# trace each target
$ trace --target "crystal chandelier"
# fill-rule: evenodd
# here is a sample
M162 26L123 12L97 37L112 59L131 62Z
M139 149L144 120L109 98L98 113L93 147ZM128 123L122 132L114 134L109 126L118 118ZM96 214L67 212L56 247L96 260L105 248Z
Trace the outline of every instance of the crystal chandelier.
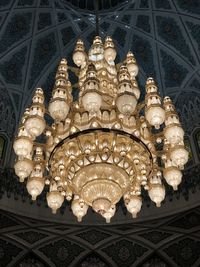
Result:
M145 101L139 103L140 91L136 78L138 71L138 67L134 55L129 51L124 62L115 66L116 51L112 39L107 37L104 44L98 35L94 40L87 56L82 40L77 41L73 55L73 61L78 67L78 76L79 98L77 102L72 102L72 86L68 78L68 67L66 59L62 59L58 68L55 79L55 84L47 111L44 105L44 96L41 88L36 88L31 107L25 110L14 145L14 150L18 157L14 167L15 171L21 182L27 181L26 187L34 201L43 190L45 185L49 187L47 195L47 202L54 214L61 207L64 200L71 201L71 208L79 222L87 212L89 206L95 211L100 214L109 222L116 210L116 205L123 197L126 208L134 218L141 209L142 203L142 190L147 190L151 200L159 207L166 196L164 184L169 184L175 191L182 180L182 170L188 159L188 154L183 143L184 133L177 114L170 98L166 96L162 102L153 78L147 78ZM44 119L45 113L53 118L53 123L49 126ZM41 134L46 139L45 143L39 142Z

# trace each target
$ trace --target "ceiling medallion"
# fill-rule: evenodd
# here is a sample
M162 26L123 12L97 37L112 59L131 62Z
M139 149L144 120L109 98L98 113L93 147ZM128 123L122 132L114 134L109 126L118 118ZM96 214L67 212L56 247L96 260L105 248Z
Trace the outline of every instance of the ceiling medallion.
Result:
M181 182L182 175L181 171L188 160L188 153L184 147L184 132L180 124L178 116L170 98L166 96L162 102L153 78L147 78L145 101L139 103L140 91L136 78L138 71L138 67L134 55L129 51L126 58L121 64L115 65L116 51L112 39L107 37L104 44L98 35L94 40L88 54L86 54L83 42L78 39L73 55L73 61L78 67L78 86L80 90L78 102L73 102L71 93L72 87L68 77L68 68L66 59L61 60L55 79L55 84L52 95L47 111L44 105L44 96L41 88L36 89L31 107L25 110L14 145L14 150L18 157L14 168L22 183L27 178L27 189L34 201L43 190L46 184L49 188L47 195L47 202L54 214L60 208L65 199L71 201L71 209L80 222L90 206L96 212L100 214L109 222L116 210L116 205L122 197L129 212L135 217L142 207L142 189L147 190L150 198L158 208L165 197L165 189L164 184L169 184L175 191ZM50 115L54 121L51 126L46 124L44 117L45 113ZM40 135L46 135L46 142L43 144L37 141Z

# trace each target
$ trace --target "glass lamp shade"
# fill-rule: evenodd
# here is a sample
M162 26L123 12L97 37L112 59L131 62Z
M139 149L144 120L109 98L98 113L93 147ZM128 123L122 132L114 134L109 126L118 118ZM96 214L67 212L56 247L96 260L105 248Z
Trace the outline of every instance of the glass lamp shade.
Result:
M52 191L48 193L47 196L47 200L48 206L52 209L52 213L55 214L56 214L57 210L61 207L64 200L64 197L59 193L61 192L56 191Z
M160 207L161 206L161 202L164 200L165 196L165 189L163 185L159 184L152 184L150 190L148 192L150 199L155 203L157 207Z
M115 60L116 56L116 50L114 48L110 47L106 48L105 48L104 52L104 56L107 62L113 62Z
M173 187L174 190L177 190L178 189L178 185L181 183L182 179L182 174L180 170L176 167L174 166L170 166L172 167L165 168L163 172L164 177L166 181L169 185Z
M184 133L183 129L179 126L169 126L165 128L164 133L164 134L166 138L170 143L170 144L175 145L179 144L182 140L183 142Z
M158 128L159 130L161 123L162 125L165 119L165 113L164 109L160 108L162 107L156 106L152 106L154 107L150 107L145 113L145 116L150 125L154 126L157 130Z
M99 111L102 104L102 99L101 94L100 96L97 92L93 91L92 92L88 92L83 96L82 101L84 109L91 113L97 113Z
M33 144L32 140L28 137L21 136L17 138L16 139L13 146L14 150L18 157L19 156L26 157L30 155L32 151L33 145Z
M65 120L66 116L67 117L69 110L69 106L67 102L63 100L58 100L54 99L56 100L52 100L49 105L49 109L48 107L50 113L52 117L55 121L61 121Z
M26 120L25 125L26 130L28 131L31 136L36 137L42 134L45 128L45 120L41 117L37 116L33 116L31 117L30 117Z
M81 222L82 220L82 216L83 218L86 214L88 209L88 205L84 203L81 203L80 205L80 200L78 199L74 199L72 202L71 206L73 214L77 217L78 222Z
M28 192L32 197L32 200L36 200L37 196L40 195L44 188L44 179L42 178L34 177L30 177L27 182L27 185L26 185Z
M94 201L92 205L92 208L97 212L102 214L106 212L110 209L111 205L111 203L108 199L104 198L99 198L95 200Z
M118 97L116 103L118 110L123 114L128 114L128 115L134 112L136 107L137 103L136 97L133 95L127 94L123 94L119 96Z
M142 205L142 201L140 197L136 196L131 196L130 200L126 203L125 201L125 203L127 210L131 213L133 218L136 218L137 217L137 213L140 212Z
M91 47L88 54L89 60L95 62L103 60L104 56L104 49L102 43L94 43Z
M137 65L138 64L130 63L126 65L130 75L131 75L132 78L134 78L138 75L139 69Z
M172 161L174 164L182 169L185 163L186 164L188 160L188 151L182 146L179 146L175 147L175 148L171 150L170 157Z
M102 216L106 219L106 223L110 223L111 219L114 215L116 211L116 206L114 205L112 205L108 211L102 214Z
M86 60L86 56L84 52L82 51L75 51L73 54L73 60L75 64L79 67L83 65L84 65L84 64Z
M33 163L30 159L24 158L21 160L17 161L15 165L14 166L15 172L18 177L19 177L20 181L20 182L24 182L24 179L30 175L32 170L33 170Z

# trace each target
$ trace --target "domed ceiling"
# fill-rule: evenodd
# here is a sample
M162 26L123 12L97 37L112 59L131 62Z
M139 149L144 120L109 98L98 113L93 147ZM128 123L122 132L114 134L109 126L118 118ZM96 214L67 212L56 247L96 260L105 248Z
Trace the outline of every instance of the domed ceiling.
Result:
M72 6L77 7L86 11L92 11L97 9L102 10L110 9L114 7L119 6L119 4L124 3L126 4L129 1L119 0L97 0L99 1L93 0L95 1L87 0L62 0L62 2L67 4L67 5L71 4Z
M168 95L172 97L181 117L185 130L188 135L192 132L195 126L199 124L200 111L199 107L200 99L200 0L194 0L129 0L125 1L119 0L106 1L100 0L99 22L100 34L102 38L108 35L113 37L118 53L117 61L123 60L129 49L133 51L140 67L139 78L139 84L144 93L145 79L152 74L157 81L161 95ZM57 66L61 58L67 58L68 64L72 66L72 54L74 46L78 38L82 38L88 49L95 35L95 22L94 7L90 0L0 0L0 111L0 131L6 132L11 142L24 108L30 104L32 95L36 87L40 86L44 89L47 101L50 98ZM6 188L13 188L8 190L15 192L16 196L22 192L26 195L24 188L15 182L15 186L7 181L1 187ZM189 180L185 181L181 191L184 195L193 185L191 175ZM74 87L73 92L74 98L78 98L78 89ZM76 80L72 72L71 78L75 85ZM13 167L10 162L8 167Z

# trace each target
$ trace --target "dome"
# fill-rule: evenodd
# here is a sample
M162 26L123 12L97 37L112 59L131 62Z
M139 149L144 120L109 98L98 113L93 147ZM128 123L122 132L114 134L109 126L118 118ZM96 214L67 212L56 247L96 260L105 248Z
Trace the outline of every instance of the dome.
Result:
M81 9L86 10L92 11L95 10L95 1L87 0L62 0L63 3L67 5L70 4L75 7L77 7ZM108 10L112 8L114 8L120 6L120 4L126 3L129 1L121 0L100 0L98 4L99 6L99 10Z
M5 133L8 143L6 156L3 163L7 167L12 168L14 164L14 155L11 147L12 139L16 131L22 111L30 104L33 93L36 87L42 87L47 100L49 100L53 86L57 66L61 58L65 57L73 70L74 66L72 62L72 51L76 41L80 38L84 41L87 50L95 35L95 15L93 1L87 0L32 0L28 1L22 0L9 0L0 2L0 18L2 26L0 32L0 114L0 132ZM200 12L200 1L138 0L125 1L119 0L100 0L99 31L103 40L107 35L111 35L119 53L116 62L122 61L129 50L133 52L140 68L138 82L142 89L140 98L144 97L144 89L146 77L153 76L157 82L160 94L171 96L180 113L184 102L184 109L190 110L189 115L185 112L180 116L185 131L188 136L199 123L200 71L200 42L199 38L200 26L199 20ZM196 154L194 165L184 173L190 176L189 180L184 177L180 192L172 196L171 191L167 192L168 197L162 211L155 211L153 207L149 207L148 196L146 201L145 208L137 220L145 220L151 213L151 217L164 216L177 212L177 206L180 211L195 205L195 200L198 196L198 181L194 178L197 176L199 160ZM45 211L44 196L39 199L40 206L30 205L26 190L18 182L10 170L3 171L2 182L4 186L6 199L6 191L15 194L18 199L15 203L18 208L14 209L11 198L8 202L1 202L2 208L8 207L10 202L10 211L21 212L20 205L24 205L20 198L26 199L26 205L31 207L32 213L27 207L27 216L37 216L37 209L44 210L44 217L49 217L49 213ZM131 220L124 212L124 208L122 204L117 211L119 215L113 223L123 223ZM78 90L76 86L76 78L72 70L69 77L73 82L73 96L75 101L78 96ZM85 223L102 223L97 216L87 216ZM68 206L65 206L54 220L64 218L62 214L70 213ZM70 214L67 221L72 224L75 222ZM13 183L6 183L7 174ZM172 202L176 202L175 206Z

